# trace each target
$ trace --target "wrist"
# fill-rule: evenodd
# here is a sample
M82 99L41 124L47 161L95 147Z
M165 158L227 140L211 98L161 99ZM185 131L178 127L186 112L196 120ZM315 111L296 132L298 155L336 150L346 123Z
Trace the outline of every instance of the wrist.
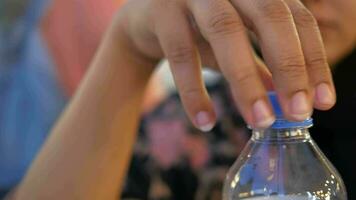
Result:
M123 29L123 24L113 23L111 27L108 29L94 60L92 63L92 70L98 73L102 74L106 74L107 78L112 77L118 77L113 80L119 84L129 84L136 87L146 87L148 81L154 69L158 62L147 58L135 49L135 47L131 44L130 39L126 33Z
M148 68L155 68L158 64L161 59L159 58L154 58L151 56L147 55L138 48L139 44L137 44L129 30L130 30L129 24L130 22L128 11L126 9L122 9L119 13L115 18L111 28L110 29L109 33L110 37L112 37L117 41L118 47L127 53L127 58L135 60L139 65L141 67L147 68L143 70L145 70Z

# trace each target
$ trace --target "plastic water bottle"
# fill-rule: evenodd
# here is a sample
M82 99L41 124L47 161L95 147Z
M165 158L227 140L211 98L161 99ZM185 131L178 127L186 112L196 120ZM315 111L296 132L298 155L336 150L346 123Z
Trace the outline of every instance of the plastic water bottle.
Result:
M273 106L276 117L276 121L270 128L262 130L254 130L250 140L235 163L230 169L225 180L223 195L223 200L327 200L347 200L346 190L343 182L339 174L311 138L308 130L312 125L312 119L308 119L302 122L290 122L284 118L275 93L270 93L270 99Z

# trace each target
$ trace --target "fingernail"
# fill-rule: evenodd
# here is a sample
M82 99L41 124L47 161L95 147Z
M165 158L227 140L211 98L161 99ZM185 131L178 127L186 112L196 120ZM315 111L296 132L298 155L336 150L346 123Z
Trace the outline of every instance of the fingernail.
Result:
M334 96L331 89L328 84L324 83L322 83L318 85L316 89L316 99L318 103L325 105L333 105L335 102Z
M210 121L209 113L204 111L199 112L196 116L196 122L198 127L201 131L206 132L210 131L214 126L214 123Z
M311 113L310 112L310 107L307 98L306 93L302 91L295 93L291 100L290 104L290 108L291 114L296 120L301 121L302 121L310 117Z
M255 126L259 128L266 128L270 126L274 123L275 119L269 108L267 104L264 100L259 100L255 102L253 106L253 111L255 123Z

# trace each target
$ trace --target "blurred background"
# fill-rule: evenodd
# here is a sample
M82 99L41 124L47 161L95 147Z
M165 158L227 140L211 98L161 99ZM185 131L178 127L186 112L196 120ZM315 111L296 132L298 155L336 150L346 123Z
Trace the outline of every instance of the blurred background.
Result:
M0 0L0 198L16 186L24 175L28 167L44 141L54 123L75 90L88 67L106 29L109 25L113 16L123 2L118 0ZM156 89L152 87L152 93L144 104L147 109L151 108L164 93L163 89Z
M115 14L125 0L0 0L0 199L16 187L42 145L56 120L74 93L86 71L105 32ZM226 83L220 76L210 70L204 70L204 76L218 116L218 124L210 133L202 133L192 127L185 115L178 98L167 61L163 60L154 75L148 88L143 107L143 118L124 194L127 198L160 200L169 199L221 199L220 192L227 168L233 163L249 137L250 133L234 105ZM330 112L314 112L315 125L312 134L321 148L340 171L348 187L352 188L356 181L355 170L356 160L351 156L355 149L356 134L354 123L355 118L348 117L356 112L355 90L356 34L354 27L356 3L351 0L302 0L307 3L312 12L327 19L325 23L319 22L329 58L333 58L333 73L338 93L338 105ZM356 196L354 190L349 190L350 196ZM338 48L344 45L349 49Z
M0 0L0 198L20 181L60 113L73 94L89 65L102 38L113 17L122 4L124 0ZM149 86L143 107L145 112L149 112L171 93L175 90L174 84L166 61L162 61ZM206 79L211 83L219 76L212 72L204 72Z

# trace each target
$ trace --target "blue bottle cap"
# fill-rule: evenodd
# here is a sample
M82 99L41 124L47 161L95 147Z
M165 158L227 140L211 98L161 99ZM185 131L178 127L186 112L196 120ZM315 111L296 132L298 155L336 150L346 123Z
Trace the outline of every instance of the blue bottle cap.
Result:
M311 127L313 124L313 119L311 118L309 118L303 121L299 122L288 121L286 118L284 118L282 110L280 104L279 104L277 96L275 92L269 92L268 95L271 103L273 107L274 112L276 117L276 121L274 122L270 128L277 129L287 129L292 128Z

